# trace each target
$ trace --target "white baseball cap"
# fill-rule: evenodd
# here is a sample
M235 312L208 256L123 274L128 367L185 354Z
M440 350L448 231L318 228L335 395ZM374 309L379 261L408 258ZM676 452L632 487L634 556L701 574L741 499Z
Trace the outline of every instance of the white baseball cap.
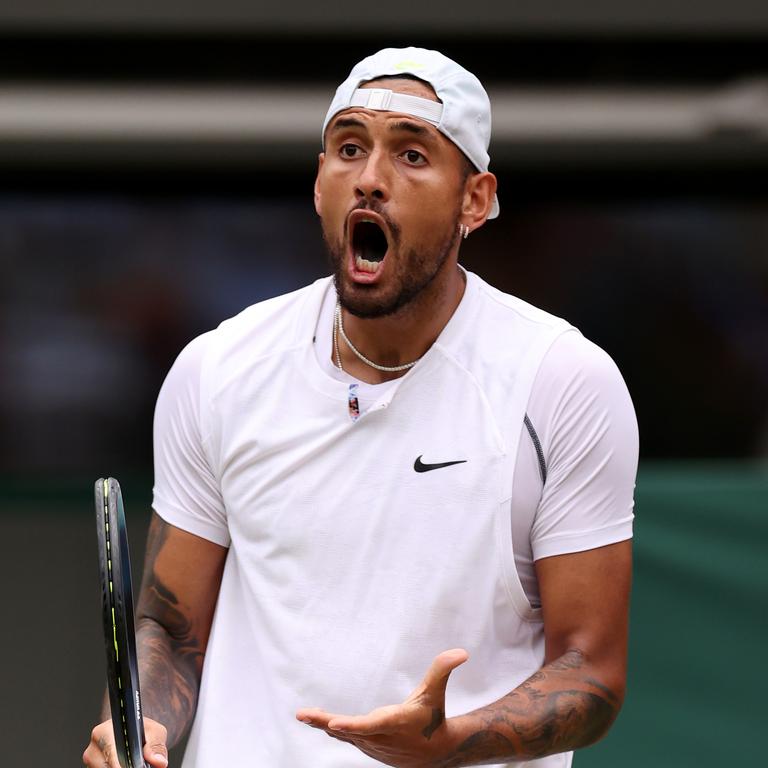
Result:
M394 111L412 115L432 124L462 151L478 171L488 171L490 158L488 153L491 131L491 110L489 97L477 77L451 59L437 51L413 47L399 49L390 48L383 49L356 64L345 81L338 87L324 121L322 129L323 142L327 125L337 113L351 107L362 107L375 110ZM395 76L410 74L430 84L442 103L381 88L358 88L361 84L385 76ZM498 200L495 195L489 219L499 215Z

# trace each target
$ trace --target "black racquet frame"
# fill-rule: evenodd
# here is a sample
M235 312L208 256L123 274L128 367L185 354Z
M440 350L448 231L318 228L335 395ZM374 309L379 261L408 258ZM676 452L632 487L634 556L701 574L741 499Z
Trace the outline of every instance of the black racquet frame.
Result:
M123 502L119 482L113 478L99 478L94 487L99 564L102 598L102 610L107 669L108 689L117 756L122 768L145 768L142 751L145 739L142 715L135 637L131 569Z

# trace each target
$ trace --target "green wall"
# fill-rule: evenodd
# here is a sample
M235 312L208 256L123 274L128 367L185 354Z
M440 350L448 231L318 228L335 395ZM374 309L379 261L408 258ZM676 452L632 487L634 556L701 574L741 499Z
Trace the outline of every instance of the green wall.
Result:
M758 742L767 718L765 650L768 633L768 466L720 463L712 464L643 466L639 475L636 498L634 586L632 598L628 692L623 710L606 739L575 757L578 768L615 766L620 768L734 766L766 765L764 747L758 754Z

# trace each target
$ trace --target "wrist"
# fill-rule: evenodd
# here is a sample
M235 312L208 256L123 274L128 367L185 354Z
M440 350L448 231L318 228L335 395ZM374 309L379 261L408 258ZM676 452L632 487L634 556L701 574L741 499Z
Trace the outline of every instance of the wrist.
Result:
M519 754L510 738L495 727L494 718L488 718L476 712L447 719L441 733L439 757L429 768L456 768L491 763L502 763L520 759Z
M435 732L432 738L433 742L431 753L434 756L429 768L443 768L448 765L453 766L465 765L463 762L456 762L463 749L466 750L466 743L474 731L472 724L472 718L466 715L461 715L446 719L442 727ZM471 759L467 754L467 760ZM472 764L467 761L467 765Z

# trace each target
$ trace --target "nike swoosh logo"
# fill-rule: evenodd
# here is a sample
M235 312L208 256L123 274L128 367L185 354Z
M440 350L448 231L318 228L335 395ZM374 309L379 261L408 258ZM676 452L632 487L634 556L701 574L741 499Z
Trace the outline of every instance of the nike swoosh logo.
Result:
M426 472L462 463L466 463L468 460L460 460L437 463L424 463L421 461L422 457L421 455L415 460L413 468L417 472Z

